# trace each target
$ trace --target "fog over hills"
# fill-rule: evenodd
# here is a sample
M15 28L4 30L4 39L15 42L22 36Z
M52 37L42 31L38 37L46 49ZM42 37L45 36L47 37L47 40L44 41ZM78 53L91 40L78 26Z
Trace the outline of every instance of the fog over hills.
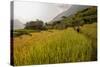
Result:
M76 13L79 11L89 7L90 6L82 5L72 5L69 9L61 13L51 20L51 23L53 21L57 21L63 19L60 17L65 16L67 17Z
M76 13L79 11L89 7L90 6L82 5L72 5L67 9L66 7L67 10L64 11L54 17L50 22L57 21L63 19L60 17L65 16L67 17ZM26 26L23 24L24 23L19 20L19 19L15 19L14 22L13 26L15 30L16 29L22 29ZM65 7L64 8L65 10Z
M14 28L12 29L23 29L25 26L20 20L16 19L12 22L14 22L13 25Z

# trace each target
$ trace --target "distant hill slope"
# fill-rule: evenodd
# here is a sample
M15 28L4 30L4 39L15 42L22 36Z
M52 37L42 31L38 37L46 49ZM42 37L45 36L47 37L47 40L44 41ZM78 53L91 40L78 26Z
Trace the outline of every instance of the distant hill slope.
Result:
M72 27L79 26L77 27L82 26L85 24L90 24L98 22L97 21L97 7L95 6L91 6L82 10L78 11L74 14L66 17L67 16L62 16L62 19L60 20L55 21L51 22L51 23L53 27L54 28L59 29L63 29L68 27ZM61 15L60 14L60 16L61 16Z
M89 24L95 22L97 22L97 7L95 6L91 6L89 7L84 9L80 11L76 11L78 12L68 17L63 18L61 21L63 24L63 22L66 23L73 23L77 24L80 23L85 24Z
M89 7L90 6L87 6L83 5L85 6L81 5L72 5L68 10L63 12L55 17L51 22L53 21L57 21L63 19L60 17L65 16L67 17L74 14L78 12L76 11L79 11Z
M15 19L13 25L14 29L13 27L14 31L16 29L22 29L26 26L20 21L21 20Z

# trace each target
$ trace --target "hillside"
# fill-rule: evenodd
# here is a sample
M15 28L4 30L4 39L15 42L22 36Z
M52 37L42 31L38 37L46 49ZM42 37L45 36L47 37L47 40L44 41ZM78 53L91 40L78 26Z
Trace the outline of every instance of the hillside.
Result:
M16 29L23 29L25 26L20 20L16 19L15 18L14 22L13 26L14 24L13 28L14 27L13 29L15 30Z
M93 7L90 7L78 12L74 15L68 18L65 18L61 21L66 22L70 19L72 19L72 23L74 23L74 24L78 22L81 24L83 23L84 24L92 23L93 22L97 22L97 9L94 5ZM71 22L70 20L69 22Z
M96 6L93 6L89 7L80 11L78 11L74 14L67 17L66 16L62 16L62 19L57 21L53 21L52 23L53 27L57 29L58 28L65 28L71 26L71 27L76 26L81 26L85 24L90 24L94 22L97 22L97 7Z
M53 19L52 21L57 21L63 19L60 17L65 16L67 17L74 14L78 11L82 10L89 7L90 6L85 6L81 5L83 6L79 5L81 6L77 5L72 5L69 9L61 13L54 18Z

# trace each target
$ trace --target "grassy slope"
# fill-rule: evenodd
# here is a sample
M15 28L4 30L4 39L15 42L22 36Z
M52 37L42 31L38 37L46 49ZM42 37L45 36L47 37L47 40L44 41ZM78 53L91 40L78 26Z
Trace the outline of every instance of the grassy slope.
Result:
M23 35L22 38L16 37L14 40L14 61L15 65L19 65L36 64L40 64L57 63L71 62L80 61L90 61L91 59L92 49L93 51L92 44L91 46L92 42L91 39L87 38L86 36L81 34L82 33L78 33L71 28L67 28L69 29L61 30L53 30L50 32L49 30L48 32L46 31L32 33L32 36ZM84 27L83 29L85 30ZM91 30L90 31L91 33Z
M92 55L91 59L93 60L97 60L97 24L95 23L91 24L88 24L83 26L81 30L82 34L83 34L89 38L92 42L92 47L93 51L92 49Z

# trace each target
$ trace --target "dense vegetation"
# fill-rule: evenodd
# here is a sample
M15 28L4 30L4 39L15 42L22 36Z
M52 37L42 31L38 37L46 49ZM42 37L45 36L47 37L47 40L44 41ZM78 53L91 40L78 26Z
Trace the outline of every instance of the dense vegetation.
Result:
M26 23L25 29L31 29L38 30L42 30L43 26L43 21L42 21L38 19L35 21L30 21Z
M69 27L81 26L85 24L90 24L94 22L97 22L97 7L93 6L94 7L90 7L76 13L76 14L66 17L67 16L62 16L62 20L52 22L53 28L59 29L63 29Z
M29 21L26 25L25 29L16 30L13 32L15 37L14 38L14 65L21 65L38 64L47 64L58 63L75 62L92 61L98 60L97 59L97 11L96 7L93 6L78 12L74 15L72 15L68 17L63 16L62 19L63 20L55 21L56 22L42 24L43 21L38 20L36 21ZM79 32L76 31L76 27L80 28ZM21 38L19 37L20 35L21 37ZM30 25L33 24L32 26ZM35 27L34 25L35 23ZM39 23L36 23L37 22ZM31 36L28 36L29 35Z
M50 30L53 32L45 31L32 33L32 36L31 37L26 35L23 35L23 37L21 40L19 37L14 39L14 61L15 65L22 65L35 64L39 64L58 63L73 62L77 62L97 60L92 57L96 58L96 56L92 55L96 53L95 50L97 49L94 49L92 44L92 40L90 39L86 36L80 33L78 33L72 28L67 28L69 29L61 30ZM94 34L88 34L91 36L95 36L96 38L96 32L94 31L96 31L96 27L93 27L97 25L93 24L91 27L95 30L91 30L90 29L92 28L88 28L91 26L87 24L85 28L86 28L91 31L90 32L90 33L94 32ZM83 27L82 30L83 28L82 32L84 32L88 33L89 32ZM93 45L96 47L96 44Z
M90 7L80 11L73 15L66 17L67 16L62 16L62 20L51 22L43 24L45 23L43 21L38 19L35 21L30 21L25 24L25 29L14 31L14 36L20 36L21 35L30 33L30 31L33 32L39 32L44 30L53 29L65 29L69 27L73 27L75 30L76 27L80 28L80 26L82 26L86 24L91 24L95 22L97 22L97 7L95 6L91 6L93 7Z
M93 47L92 54L92 60L96 60L97 58L97 24L95 23L91 24L88 24L83 26L81 30L81 33L87 37L87 38L91 39L92 43L92 49Z

